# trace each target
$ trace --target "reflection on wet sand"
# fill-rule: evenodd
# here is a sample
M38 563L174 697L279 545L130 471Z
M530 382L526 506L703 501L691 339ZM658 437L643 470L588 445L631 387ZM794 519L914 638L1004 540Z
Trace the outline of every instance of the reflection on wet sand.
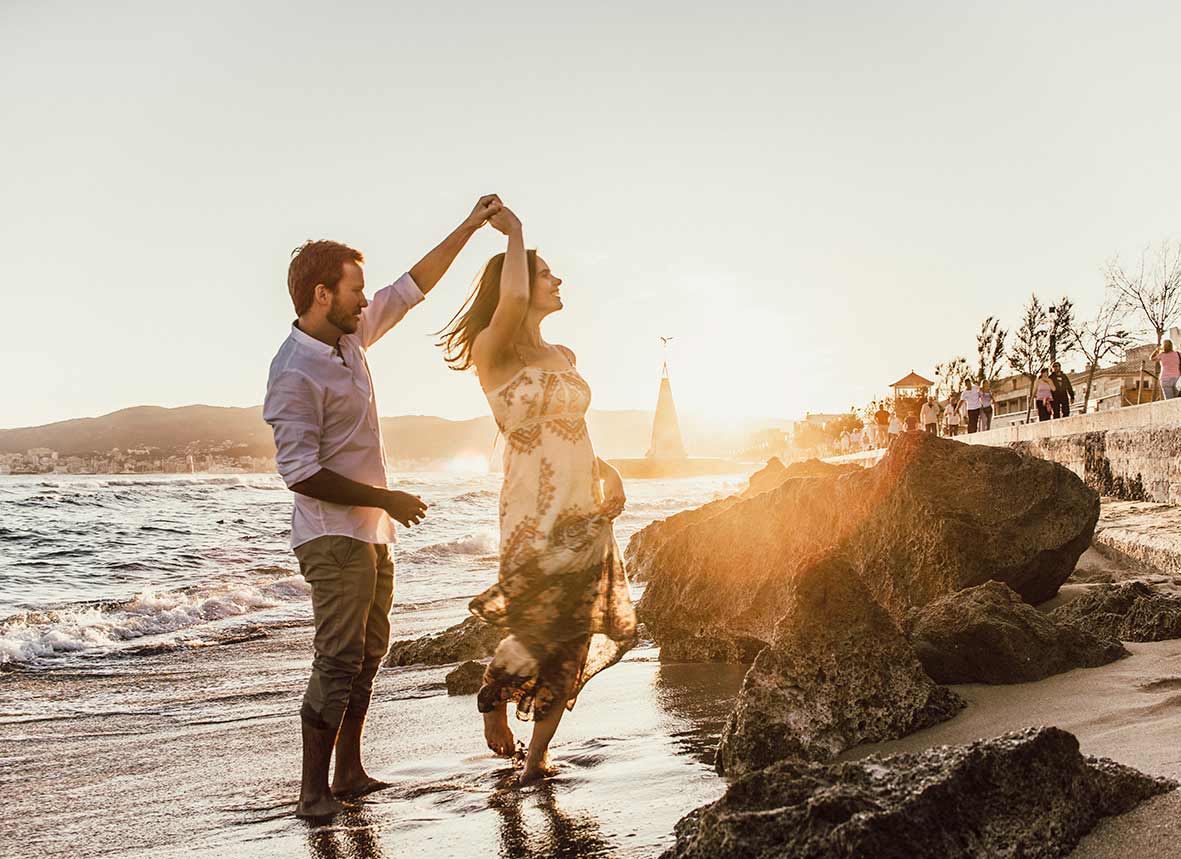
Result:
M312 828L308 833L307 842L308 855L314 859L383 859L385 855L379 835L379 823L363 803L337 816L330 825Z
M654 688L657 705L683 725L673 726L670 735L679 751L690 756L712 768L718 741L724 724L739 690L748 666L722 663L662 663L655 674Z
M588 857L616 855L611 846L601 835L599 821L591 813L566 814L558 805L555 785L550 782L543 782L530 789L511 788L495 792L489 799L489 806L499 814L501 821L498 833L501 845L501 855L513 859L533 857ZM541 812L541 826L531 826L527 818L532 808Z

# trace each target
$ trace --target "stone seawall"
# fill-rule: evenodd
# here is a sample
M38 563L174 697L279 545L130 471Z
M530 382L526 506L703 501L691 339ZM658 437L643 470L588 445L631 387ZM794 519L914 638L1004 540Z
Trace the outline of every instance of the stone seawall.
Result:
M1011 447L1025 453L1059 463L1071 469L1102 496L1134 501L1146 501L1181 506L1181 398L1044 422L1009 426L971 435L958 436L958 440L968 443ZM835 463L854 463L868 467L880 460L883 451L868 451L826 460Z

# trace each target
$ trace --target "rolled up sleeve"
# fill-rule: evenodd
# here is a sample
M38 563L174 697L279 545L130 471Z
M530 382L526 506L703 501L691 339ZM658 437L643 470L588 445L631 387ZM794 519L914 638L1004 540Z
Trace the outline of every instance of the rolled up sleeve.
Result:
M408 272L393 283L378 291L368 305L362 312L357 334L363 348L368 348L398 323L406 314L410 308L423 301L425 297Z
M277 470L289 488L311 477L321 469L319 458L323 423L322 397L316 385L306 376L298 372L286 371L273 378L268 384L263 413L264 420L272 427L276 449L276 462Z

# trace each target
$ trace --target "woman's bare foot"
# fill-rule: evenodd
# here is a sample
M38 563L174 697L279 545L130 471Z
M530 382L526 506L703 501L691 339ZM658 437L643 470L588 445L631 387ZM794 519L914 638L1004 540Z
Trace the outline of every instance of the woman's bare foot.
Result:
M489 749L499 756L512 757L515 746L515 738L508 724L507 717L506 705L502 704L492 711L483 714L485 738Z
M547 754L539 763L532 763L527 761L523 770L519 778L519 785L524 786L544 779L554 775L558 772L557 768L551 763Z

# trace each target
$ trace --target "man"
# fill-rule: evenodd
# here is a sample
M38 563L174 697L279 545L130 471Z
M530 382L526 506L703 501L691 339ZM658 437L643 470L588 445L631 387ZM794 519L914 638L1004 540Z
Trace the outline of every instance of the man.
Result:
M888 428L891 418L890 412L886 410L883 403L874 414L875 442L878 447L884 447L888 440Z
M1070 417L1070 404L1074 397L1075 393L1069 378L1062 370L1060 362L1054 361L1051 366L1050 379L1054 386L1051 405L1054 418Z
M361 252L332 241L309 241L295 251L288 272L288 288L298 317L271 364L263 415L274 431L277 469L295 496L290 542L311 589L315 631L312 673L302 701L303 772L297 816L322 818L343 808L336 798L359 795L385 786L367 774L361 762L361 736L375 676L388 647L394 573L389 544L396 540L392 519L408 527L423 520L427 506L416 496L388 489L378 411L365 352L434 287L471 236L502 207L498 196L483 196L463 223L397 281L365 299ZM330 789L327 775L334 748L337 760Z
M978 431L981 406L981 392L978 384L973 381L970 387L964 394L962 400L962 407L967 419L967 434L974 434Z
M933 435L937 434L939 414L939 410L934 397L930 396L923 403L920 410L920 421L925 431Z

